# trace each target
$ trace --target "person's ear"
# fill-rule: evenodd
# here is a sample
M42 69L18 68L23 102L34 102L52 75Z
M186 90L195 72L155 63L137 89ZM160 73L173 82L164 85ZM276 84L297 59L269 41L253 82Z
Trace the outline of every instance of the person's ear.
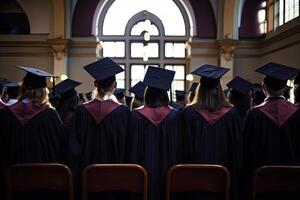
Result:
M95 85L93 86L98 87L97 81L95 79L94 84Z
M265 95L266 97L268 93L267 87L263 81L261 84L261 86L263 91Z

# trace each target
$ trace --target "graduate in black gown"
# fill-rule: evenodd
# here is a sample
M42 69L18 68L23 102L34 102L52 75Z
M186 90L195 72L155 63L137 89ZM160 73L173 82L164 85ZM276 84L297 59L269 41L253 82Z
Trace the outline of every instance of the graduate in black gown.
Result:
M182 135L184 158L184 163L201 164L219 164L224 166L229 170L231 177L231 191L230 195L232 200L236 198L239 171L240 171L242 159L241 128L237 110L226 100L220 82L220 78L230 69L209 65L203 65L191 73L201 76L200 85L197 89L195 98L192 104L184 109L181 114L182 122ZM215 194L204 191L199 193L191 193L183 195L183 199L219 199L221 194Z
M5 173L9 167L15 164L22 163L63 163L65 158L66 137L65 137L62 123L58 114L48 101L48 94L49 92L47 88L46 77L52 77L53 75L35 68L27 67L18 67L27 72L26 76L24 77L21 91L20 101L13 105L2 110L0 114L1 128L0 130L1 162L2 173ZM53 198L53 196L49 194L45 196L36 197L37 193L27 193L29 199L42 199ZM25 197L27 195L20 195Z
M255 70L258 72L265 75L262 85L263 90L267 97L263 103L248 111L243 131L244 137L244 146L245 150L244 159L244 163L245 189L251 189L251 178L256 168L266 165L300 165L300 115L298 107L289 102L282 96L284 88L288 80L297 74L298 70L287 66L276 63L269 63ZM282 194L277 194L271 197L274 199L293 199L291 195L283 198ZM300 199L299 195L294 199Z
M73 151L79 153L79 155L69 155L69 163L77 180L80 178L82 172L88 165L95 164L102 164L125 163L125 158L126 138L128 122L130 114L129 108L116 102L113 93L116 86L116 80L115 75L125 70L109 58L103 58L84 67L84 69L95 79L94 84L98 92L96 98L78 107L78 108L68 128L68 133L73 141L77 141L77 144L74 143L75 147L81 148L77 151ZM115 198L115 195L111 193L89 194L89 198L108 199ZM74 147L70 147L70 153L74 150ZM79 156L80 160L71 160Z
M175 73L174 71L167 70L160 68L149 66L143 82L147 87L145 90L145 97L144 99L145 105L136 109L131 113L129 137L128 141L130 142L128 152L130 163L136 163L142 165L147 170L149 179L148 196L150 200L161 200L165 198L165 183L167 170L176 163L176 155L178 143L178 128L179 120L176 111L169 106L169 100L167 92L169 89Z
M174 102L170 103L170 106L179 111L180 111L184 108L186 103L185 102L185 97L186 93L185 91L175 90L176 102Z
M7 96L8 94L8 99L6 103L6 105L10 106L18 102L18 98L20 94L20 88L21 84L18 82L12 82L14 83L9 83L5 84L6 90Z
M77 108L80 104L79 96L76 90L74 89L78 86L82 84L81 83L70 79L66 79L55 86L55 94L59 95L59 98L57 106L57 110L60 116L63 123L64 127L68 127L69 124Z
M124 94L126 90L125 89L117 88L116 88L114 92L114 94L116 98L120 104L126 105L125 96L125 94Z
M130 109L133 110L136 108L137 108L143 105L144 97L144 93L146 86L143 82L139 81L138 83L133 86L133 87L129 89L129 92L133 93L135 95L133 99L131 100Z
M238 76L233 79L227 84L227 87L230 88L228 92L228 99L231 104L237 109L241 122L241 128L243 125L246 114L246 112L250 109L251 105L251 100L250 93L254 88L253 84Z

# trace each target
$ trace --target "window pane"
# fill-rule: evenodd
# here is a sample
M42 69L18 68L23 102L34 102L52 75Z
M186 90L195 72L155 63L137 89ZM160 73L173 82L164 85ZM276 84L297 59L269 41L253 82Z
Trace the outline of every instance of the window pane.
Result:
M185 43L165 43L165 57L170 58L172 57L177 58L184 58L185 56Z
M144 48L143 43L131 43L131 57L136 58L143 57L144 53Z
M182 65L175 65L174 68L175 73L176 71L174 78L175 79L183 79L184 81L185 77L185 67Z
M145 73L145 66L143 65L132 65L131 68L131 79L134 79L143 80Z
M103 50L103 57L124 57L125 55L125 43L123 42L102 42Z
M116 73L116 77L117 87L120 88L125 88L125 71L117 74ZM119 65L124 69L125 69L125 66L123 65Z
M131 57L136 58L141 58L145 55L150 58L157 58L159 55L159 47L158 43L148 43L145 47L143 43L131 43Z

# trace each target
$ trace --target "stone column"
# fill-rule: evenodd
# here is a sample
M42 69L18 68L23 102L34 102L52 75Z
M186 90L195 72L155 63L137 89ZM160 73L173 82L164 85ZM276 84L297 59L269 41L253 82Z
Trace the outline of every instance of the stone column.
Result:
M225 74L222 80L223 84L226 85L233 77L233 70L234 54L235 50L239 43L239 41L238 40L230 39L225 39L221 40L218 40L220 56L220 66L230 68L231 70Z
M53 73L58 76L62 76L60 75L65 74L67 75L67 64L68 46L71 40L67 39L48 39L48 43L51 45L52 49L53 56L54 60L53 66Z

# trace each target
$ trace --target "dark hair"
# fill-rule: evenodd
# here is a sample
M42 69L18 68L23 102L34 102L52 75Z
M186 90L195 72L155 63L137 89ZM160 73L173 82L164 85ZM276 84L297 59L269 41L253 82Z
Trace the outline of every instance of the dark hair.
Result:
M60 115L62 119L63 120L66 114L71 111L75 111L80 104L80 100L78 94L76 94L72 96L68 96L68 98L60 98L58 102L57 109L57 110Z
M104 96L106 92L112 92L113 90L113 84L114 84L116 80L115 75L114 75L112 76L111 76L105 79L98 81L96 81L97 85L97 88L98 96L102 97Z
M247 110L249 110L251 106L251 99L249 95L250 94L245 95L240 93L235 90L230 89L229 92L228 98L230 103L234 105L237 110L244 114L246 114Z
M204 85L200 85L200 88L198 89L197 90L195 97L192 104L196 107L201 110L206 110L210 112L213 112L219 110L223 107L226 106L226 107L231 105L230 104L225 97L221 86L220 84L215 87L216 88L211 89L203 86Z
M17 88L10 88L6 90L7 93L9 97L9 99L17 99L19 97L20 93L20 87L15 87Z
M151 87L148 86L145 90L145 96L144 101L145 99L145 105L151 107L158 107L165 106L169 105L169 98L167 93L168 92L164 90Z

